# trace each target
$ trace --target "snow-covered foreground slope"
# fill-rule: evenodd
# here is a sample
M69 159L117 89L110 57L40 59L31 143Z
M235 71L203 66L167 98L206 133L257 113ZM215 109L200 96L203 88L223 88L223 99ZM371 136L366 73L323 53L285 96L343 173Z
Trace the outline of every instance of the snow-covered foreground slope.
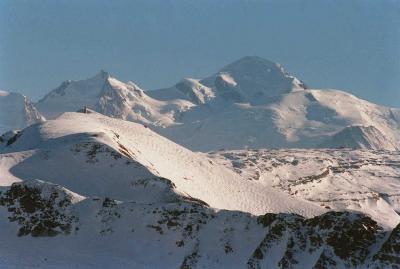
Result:
M226 151L211 153L210 155L215 162L224 165L242 176L244 180L256 182L262 186L268 186L296 197L304 199L331 210L347 210L363 212L387 227L395 227L400 221L400 159L399 152L388 151L356 150L343 149L339 150L320 150L282 149L280 150L270 150Z
M329 212L322 215L307 219L295 214L274 214L270 213L257 217L242 212L232 211L218 211L197 203L179 200L161 203L141 203L130 201L119 202L109 198L97 198L83 197L56 185L39 181L26 181L22 183L14 183L11 187L1 188L0 201L0 268L262 268L395 268L400 265L398 247L400 240L399 226L389 232L368 217L360 214L341 212Z
M39 113L32 103L30 103L26 96L18 93L10 92L0 91L0 134L3 134L5 132L17 129L22 129L32 124L44 121L44 117Z
M400 239L398 228L391 231L385 231L371 219L362 215L343 212L331 212L309 219L294 214L267 214L257 217L237 211L216 211L194 202L174 201L167 203L151 203L121 202L108 198L84 198L59 186L39 181L27 181L23 183L15 183L11 188L1 188L0 203L0 234L0 268L300 268L388 268L399 265L398 243Z
M377 222L367 215L347 212L329 212L325 204L316 203L304 195L296 197L260 180L247 180L252 170L246 169L240 174L221 158L229 153L213 154L194 153L162 137L140 124L110 118L87 109L85 113L66 113L56 119L29 127L9 138L10 142L0 147L0 268L265 268L373 268L383 268L394 263L400 264L396 245L400 239L396 219ZM390 188L397 189L396 181L393 177ZM396 160L391 154L385 160Z
M174 191L185 196L199 199L216 208L243 211L259 214L266 212L289 212L311 217L325 211L320 207L268 188L263 188L252 182L246 182L230 170L215 164L203 154L192 152L164 138L142 125L126 121L113 119L94 112L89 114L79 113L66 113L55 120L51 120L25 129L12 144L4 148L5 154L0 156L6 173L23 180L30 179L38 179L59 184L73 191L86 196L108 196L121 200L137 199L141 195L146 199L159 201L159 197L152 197L142 192L143 185L153 181L158 177L168 178L175 187ZM9 159L19 159L22 153L26 157L14 164ZM275 203L279 200L285 201L282 203Z

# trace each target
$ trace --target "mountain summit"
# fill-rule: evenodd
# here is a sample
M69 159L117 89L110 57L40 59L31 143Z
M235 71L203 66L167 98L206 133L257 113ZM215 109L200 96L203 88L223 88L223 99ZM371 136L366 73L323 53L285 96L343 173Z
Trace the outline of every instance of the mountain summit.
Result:
M285 72L281 65L257 56L246 56L224 67L215 74L200 81L204 85L214 88L223 95L231 95L233 91L241 101L250 100L255 98L266 97L270 97L282 94L288 93L295 89L304 89L305 85L297 79Z
M219 97L223 100L237 102L252 102L261 98L266 98L276 96L298 90L303 90L306 88L305 84L298 79L286 73L281 65L257 56L246 56L224 67L214 74L201 80L191 79L185 79L171 88L149 91L149 95L155 98L164 100L176 98L181 98L200 103L205 103Z

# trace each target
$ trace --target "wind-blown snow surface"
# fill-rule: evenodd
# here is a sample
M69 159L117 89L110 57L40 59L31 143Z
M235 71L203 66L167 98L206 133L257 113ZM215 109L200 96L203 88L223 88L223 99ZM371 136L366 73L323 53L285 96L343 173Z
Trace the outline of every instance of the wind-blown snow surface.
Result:
M17 129L22 129L34 123L41 122L45 120L43 116L39 113L32 103L30 103L26 96L21 94L12 92L0 91L0 134L3 134L5 132Z
M194 153L162 137L140 124L110 118L86 109L84 113L66 113L55 119L29 127L11 137L8 144L0 146L0 264L1 268L252 268L382 268L398 262L397 243L399 239L398 226L393 230L396 220L392 220L391 227L377 223L366 215L346 212L330 212L322 205L301 196L295 197L271 185L246 178L253 171L243 168L242 176L220 159L225 155ZM391 187L397 189L396 180L392 178Z

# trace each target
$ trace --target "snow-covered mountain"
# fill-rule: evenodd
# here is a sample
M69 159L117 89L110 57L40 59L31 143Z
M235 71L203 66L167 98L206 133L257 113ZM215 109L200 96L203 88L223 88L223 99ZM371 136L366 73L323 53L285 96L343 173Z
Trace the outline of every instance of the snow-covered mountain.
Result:
M347 127L356 125L371 126L375 130L370 139L375 135L374 143L363 143L363 147L377 149L400 149L400 109L389 108L373 104L343 91L328 89L309 89L298 79L286 73L279 65L257 57L246 57L223 68L216 74L202 80L197 81L193 91L201 85L212 93L205 104L197 102L196 105L184 112L179 119L180 124L172 125L168 128L156 128L155 130L169 138L193 150L208 151L222 148L231 149L256 148L311 148L320 147L322 143L339 137L347 140L356 138L346 137L349 133L333 136ZM191 99L187 97L176 95L176 86L171 88L153 91L148 91L148 95L165 100L172 100L176 98ZM346 144L344 143L330 143L331 146ZM385 136L384 141L377 136Z
M398 155L386 152L356 151L322 151L274 152L254 151L195 153L157 134L144 125L107 117L86 108L80 113L65 113L57 118L27 128L9 138L8 143L0 147L0 268L262 268L267 266L273 268L386 268L400 265L398 249L399 236L398 201L396 180L399 176ZM316 190L330 182L335 185L337 197L319 196ZM355 173L369 174L370 185L361 184L359 175L351 176ZM361 199L379 191L377 199ZM249 180L257 169L261 178ZM349 184L359 185L360 190L348 189ZM313 200L313 194L321 199L330 198L326 202ZM346 201L338 198L350 198L352 206L346 206ZM351 209L351 212L336 212L331 210ZM381 210L382 215L372 213L375 209ZM359 208L352 198L359 199ZM330 178L332 173L338 173L335 178ZM349 164L349 158L357 161ZM340 179L348 185L336 181Z
M376 150L381 149L394 151L399 149L398 145L391 139L386 137L383 133L373 126L366 126L356 125L354 126L350 126L345 128L334 135L329 139L321 144L321 147L332 148L342 148L365 149L372 149Z
M18 129L22 129L32 124L44 121L44 117L40 114L33 104L29 101L27 97L21 94L13 92L0 91L0 134L4 133L4 132Z
M247 56L232 63L226 66L216 73L202 80L189 79L185 79L171 88L149 91L148 94L156 99L169 100L179 98L186 99L197 104L203 104L211 101L216 97L237 102L246 102L258 100L260 98L271 97L282 94L288 93L295 90L301 90L306 87L301 81L285 72L282 66L278 64L259 57L253 57ZM184 94L178 94L179 92Z
M174 123L175 119L179 114L192 106L192 103L182 100L160 101L147 96L145 92L132 82L124 83L116 79L106 72L102 71L95 76L88 79L77 81L65 81L59 87L52 91L39 101L36 105L41 112L49 119L55 118L64 112L74 112L84 107L91 109L103 114L113 117L131 121L135 121L160 126L168 126Z
M328 89L308 89L302 81L286 72L280 65L258 57L245 57L226 66L215 74L203 79L185 78L172 87L158 90L144 91L131 82L124 83L104 72L90 79L64 82L60 87L54 90L37 103L38 109L48 118L52 118L64 112L75 111L85 106L108 116L146 124L155 131L188 148L197 151L207 151L219 149L268 148L314 148L324 146L340 146L350 144L344 141L328 142L339 139L349 140L356 139L348 132L343 132L347 127L359 125L374 128L375 132L366 139L375 139L366 143L359 141L353 143L362 144L364 148L400 150L400 109L389 108L373 104L343 91ZM386 141L381 140L378 136L384 136Z

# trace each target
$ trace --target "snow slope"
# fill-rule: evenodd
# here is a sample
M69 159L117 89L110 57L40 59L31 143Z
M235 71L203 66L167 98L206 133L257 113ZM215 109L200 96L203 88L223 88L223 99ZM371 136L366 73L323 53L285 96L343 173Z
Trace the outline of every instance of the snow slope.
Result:
M267 214L257 218L250 215L232 211L217 211L191 203L143 204L116 201L111 199L83 198L61 187L42 182L32 181L23 184L15 184L12 188L6 189L0 199L1 203L14 211L6 212L2 206L0 223L2 239L0 243L0 265L4 268L178 268L261 268L267 266L271 268L375 268L379 265L381 269L393 264L397 255L389 250L396 247L398 232L384 231L370 219L358 214L332 212L310 219L305 219L297 215L277 214ZM23 196L29 194L37 205L29 211L25 210ZM50 229L41 229L41 224L50 221L54 226ZM7 215L18 218L22 223L7 222Z
M375 150L380 149L396 151L399 147L393 142L382 134L376 127L370 126L353 125L345 128L334 135L326 141L321 144L321 147L332 148L340 148L369 149L373 149Z
M22 129L30 125L35 123L45 121L44 117L40 114L32 103L30 103L27 97L21 94L12 92L0 91L0 134L9 131L17 129Z
M296 197L304 199L331 210L347 210L361 212L370 216L384 226L394 228L400 221L400 158L398 152L390 151L357 150L345 149L336 150L316 149L305 150L301 149L281 149L279 150L245 150L214 152L210 154L215 163L222 164L241 175L243 179L256 182L261 186L268 186Z
M316 147L318 142L322 140L327 136L332 136L346 127L354 125L371 126L376 130L375 133L379 132L397 149L399 149L400 125L400 110L377 105L358 98L348 93L337 90L315 90L311 89L300 92L297 92L282 96L277 102L273 103L270 107L274 113L276 126L285 137L287 141L299 146L304 145L310 147ZM374 145L376 148L385 149L386 145ZM375 141L385 143L385 141Z
M293 92L269 99L260 100L256 103L237 103L220 100L216 100L206 105L194 107L184 113L180 119L181 123L167 128L159 128L155 130L172 140L193 150L208 151L217 149L270 148L316 148L346 127L355 125L372 126L376 131L370 135L371 143L363 143L365 148L398 150L400 138L400 110L379 106L357 98L345 92L334 90L308 90ZM338 138L348 140L352 139L348 132Z
M26 158L18 163L7 162L1 166L5 168L3 172L24 180L29 179L38 179L59 184L85 196L108 196L121 200L128 200L140 194L142 188L135 189L143 183L156 177L168 178L176 187L175 191L185 196L199 199L216 208L242 211L258 214L269 212L287 212L310 216L322 213L324 209L307 202L296 199L268 188L261 188L252 182L244 182L235 173L215 164L202 154L192 152L158 135L143 125L107 117L97 113L65 113L56 119L25 129L15 142L2 150L7 154L1 155L0 164L11 157L20 158L20 154L26 154ZM277 200L284 200L284 203L276 203ZM144 199L153 199L145 195Z

